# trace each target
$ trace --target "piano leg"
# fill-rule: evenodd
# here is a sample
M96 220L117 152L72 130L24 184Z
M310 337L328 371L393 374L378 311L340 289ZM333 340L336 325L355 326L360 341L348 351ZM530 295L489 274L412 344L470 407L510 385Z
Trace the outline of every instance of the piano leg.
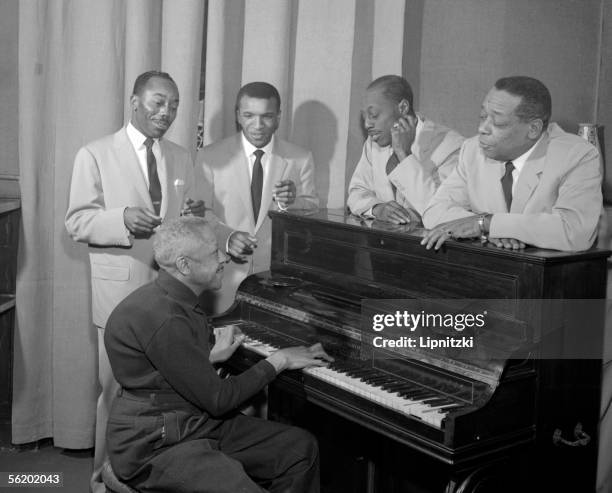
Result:
M369 459L367 462L367 476L366 493L374 493L376 490L375 482L376 476L376 467L373 461Z

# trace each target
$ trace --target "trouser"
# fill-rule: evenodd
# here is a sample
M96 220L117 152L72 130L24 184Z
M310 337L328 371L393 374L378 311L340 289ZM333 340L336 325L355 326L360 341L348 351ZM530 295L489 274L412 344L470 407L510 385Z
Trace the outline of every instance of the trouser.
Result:
M195 408L169 402L158 402L158 396L153 394L147 399L121 390L114 403L108 428L108 439L110 458L116 474L141 492L210 493L259 493L266 490L275 493L319 493L319 459L316 439L308 432L299 428L236 413L221 419L214 419L205 414L195 412Z
M101 478L101 472L103 464L108 457L106 443L106 432L107 422L112 402L119 388L119 386L113 375L104 344L104 329L100 327L96 327L98 336L98 377L101 388L101 392L98 398L96 414L95 444L93 468L93 472L90 481L90 489L92 493L105 493L106 489Z

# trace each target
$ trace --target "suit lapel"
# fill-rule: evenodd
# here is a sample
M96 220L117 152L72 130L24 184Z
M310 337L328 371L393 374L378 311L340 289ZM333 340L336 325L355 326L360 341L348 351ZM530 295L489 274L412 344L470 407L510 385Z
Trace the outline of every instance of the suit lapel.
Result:
M138 194L142 198L144 203L153 210L153 207L147 185L138 161L136 153L127 135L125 127L115 134L115 139L116 151L121 173L125 175L126 182L131 184Z
M174 173L175 171L172 166L168 166L168 163L173 161L170 155L171 151L170 148L166 145L164 139L159 139L160 149L160 161L157 168L161 186L162 188L162 200L160 212L160 216L163 218L165 217L169 208L170 202L172 199L171 193L174 186Z
M515 213L521 213L524 211L526 204L534 192L540 182L540 178L544 168L546 160L546 150L549 138L547 133L544 138L540 142L526 161L518 179L513 196L512 204L510 212Z
M433 144L433 139L435 135L433 124L429 121L422 118L421 116L417 115L422 125L417 138L413 142L411 151L417 159L417 160L422 161L424 156L430 154L430 150Z
M261 205L255 231L257 231L265 219L272 202L274 185L281 180L287 165L286 161L279 152L278 144L278 140L276 137L275 141L268 165L268 172L265 177L262 192L262 198Z

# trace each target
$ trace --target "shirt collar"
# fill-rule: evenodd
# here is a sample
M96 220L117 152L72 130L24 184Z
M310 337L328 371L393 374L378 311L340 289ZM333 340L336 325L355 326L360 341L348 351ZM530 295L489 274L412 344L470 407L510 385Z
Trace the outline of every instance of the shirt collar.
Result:
M515 159L511 160L513 164L516 171L520 173L523 167L533 151L538 144L539 144L543 137L544 132L540 137L532 147L531 147L524 153Z
M265 146L261 148L258 148L254 146L247 140L242 131L240 132L243 148L245 153L248 159L253 154L255 150L260 149L264 151L265 155L270 155L273 148L275 136L273 135L269 143Z
M167 272L162 268L160 268L156 282L159 287L168 293L170 297L178 301L193 307L194 308L199 307L198 302L198 298L190 288Z
M126 132L130 141L136 150L144 146L144 143L148 137L141 132L133 125L130 120L126 128ZM158 143L159 139L154 139L153 140Z

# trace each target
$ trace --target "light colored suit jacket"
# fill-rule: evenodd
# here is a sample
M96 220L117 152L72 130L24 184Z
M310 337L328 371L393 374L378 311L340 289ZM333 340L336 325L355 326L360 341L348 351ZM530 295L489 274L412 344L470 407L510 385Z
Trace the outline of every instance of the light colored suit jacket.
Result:
M205 147L199 151L196 160L196 177L199 187L205 190L204 197L207 207L211 207L218 219L234 230L245 231L258 238L257 247L246 263L241 264L232 260L225 267L223 286L216 295L215 309L217 313L226 309L233 303L236 291L241 281L250 274L270 269L271 243L271 221L268 215L268 210L279 210L273 199L274 184L282 180L292 180L296 186L296 199L289 209L312 209L318 207L318 199L316 195L313 158L311 153L295 145L275 137L274 144L269 163L270 172L264 177L261 206L257 220L255 221L252 207L249 168L241 139L241 132L230 137Z
M454 169L457 163L459 151L464 139L461 135L454 131L418 116L422 126L412 146L410 155L400 162L389 176L386 172L386 164L392 152L389 146L382 148L368 138L364 144L362 154L350 182L347 204L353 214L362 215L377 204L394 200L404 207L415 209L421 216L429 201L441 183ZM397 188L394 195L391 183Z
M462 148L457 168L441 186L432 199L423 216L425 228L432 228L441 223L479 213L493 213L489 233L490 237L513 238L538 247L568 251L588 249L595 241L598 221L602 208L601 176L599 168L599 155L596 148L580 137L565 132L557 124L551 123L525 163L514 189L511 210L507 209L500 181L505 169L504 163L487 158L480 149L478 136L468 139Z
M88 243L91 267L93 323L104 328L108 317L117 304L136 288L156 278L152 245L153 238L134 238L124 225L123 214L125 208L139 206L154 211L145 179L132 145L124 128L115 133L88 144L80 149L75 158L68 209L66 214L65 225L68 232L75 241ZM161 178L163 199L160 214L164 219L178 217L186 197L196 198L192 161L187 150L167 140L160 139L161 161L157 169L166 169L165 180Z

